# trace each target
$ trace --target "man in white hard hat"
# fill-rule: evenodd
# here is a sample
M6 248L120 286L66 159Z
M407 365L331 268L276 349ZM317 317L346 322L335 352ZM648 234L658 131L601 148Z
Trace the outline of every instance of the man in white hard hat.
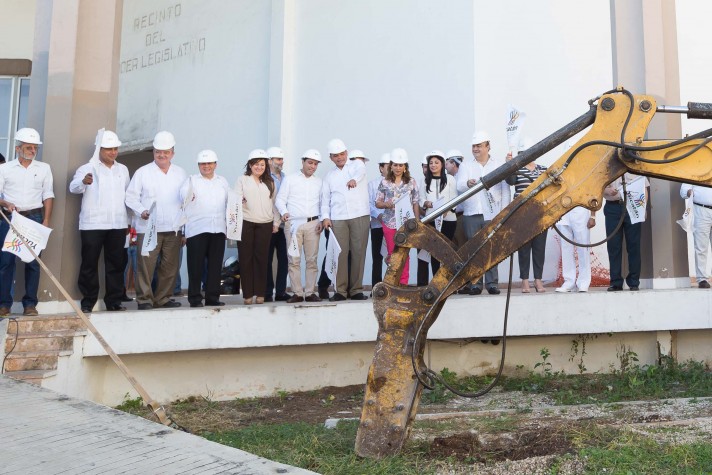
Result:
M98 300L99 284L98 266L100 254L104 252L105 291L104 300L107 311L122 311L127 309L121 305L124 289L124 271L129 257L124 246L129 223L129 219L125 203L125 192L130 180L129 172L126 166L116 161L121 143L117 135L111 131L104 131L98 145L98 154L87 163L78 168L69 186L69 192L83 195L79 220L82 259L78 279L78 287L82 294L81 307L83 312L90 313Z
M321 161L321 155L316 149L310 149L303 154L301 170L286 177L277 195L275 204L285 225L289 250L289 275L293 294L287 301L288 303L311 302L320 302L321 298L315 293L318 270L318 260L319 241L322 228L320 219L322 179L314 175ZM305 285L302 287L301 272L301 258L304 254L305 270Z
M41 142L39 132L30 128L22 128L15 133L15 150L17 159L0 166L0 207L9 220L12 212L16 211L22 215L45 226L49 226L54 199L52 174L49 164L35 160ZM9 315L13 300L12 293L17 255L7 252L0 252L0 317ZM40 267L36 259L29 263L25 263L25 294L22 299L25 316L38 315L37 309ZM0 237L4 238L10 227L3 218L0 223Z
M268 257L268 261L266 291L264 298L265 302L280 301L286 301L291 297L286 291L288 268L287 242L285 234L285 226L282 222L277 233L272 233ZM266 150L269 160L270 173L275 184L275 193L278 193L285 175L282 171L284 160L284 153L282 149L278 147L271 147ZM273 273L273 261L276 250L277 258L277 266L276 279Z
M181 306L180 302L176 302L171 298L179 265L179 257L183 236L175 232L174 226L181 209L182 202L179 193L180 188L187 177L186 172L180 167L171 163L174 156L175 139L172 133L165 131L156 133L153 143L153 162L138 169L132 178L126 192L126 205L137 215L136 228L138 236L138 284L136 300L140 311L159 307L172 308ZM149 210L155 202L157 241L156 247L144 257L141 252L148 228ZM159 255L158 278L155 292L150 288Z
M383 243L383 227L382 223L383 215L383 210L376 208L375 203L378 192L378 188L382 180L387 176L391 159L390 153L384 153L379 160L379 176L369 181L368 184L370 215L371 252L372 260L372 272L371 281L372 287L382 281L383 273L383 257L381 250Z
M467 239L471 239L475 233L484 227L505 207L510 203L511 199L510 189L506 182L502 181L488 190L484 190L470 198L463 203L463 215L462 222ZM490 141L489 134L484 131L477 131L474 135L472 141L472 149L473 159L463 161L459 169L457 177L457 191L462 193L478 184L482 176L486 175L502 165L505 161L490 157ZM488 293L493 294L499 294L497 266L495 266L485 273L484 280ZM483 286L482 278L471 289L472 296L482 294Z
M224 254L227 229L226 214L229 186L225 178L215 173L218 163L218 156L213 150L204 150L198 153L197 161L199 174L191 175L180 188L180 200L187 205L183 206L186 220L185 228L188 276L188 300L191 307L216 306L223 306L224 302L220 302L220 277ZM207 265L207 279L205 283L204 305L201 290L201 281Z
M338 265L336 291L329 301L344 301L349 295L352 300L363 300L367 299L363 292L363 274L365 263L365 257L368 241L370 213L365 164L360 160L349 161L347 148L341 139L332 139L328 145L330 157L335 166L326 176L323 181L321 204L321 215L324 227L331 230L337 238L341 248ZM322 283L320 278L319 286L321 291ZM351 264L349 269L349 252Z

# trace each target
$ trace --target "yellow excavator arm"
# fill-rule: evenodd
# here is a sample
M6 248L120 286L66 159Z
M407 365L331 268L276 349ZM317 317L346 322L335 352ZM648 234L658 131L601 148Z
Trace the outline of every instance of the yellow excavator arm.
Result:
M689 103L687 107L658 106L652 96L631 94L620 87L591 101L588 112L483 178L474 188L436 210L422 221L410 220L395 235L396 246L383 282L374 287L374 311L379 327L373 361L369 370L362 413L356 441L356 453L362 457L379 458L397 453L408 438L417 410L424 381L430 380L423 356L428 331L437 318L447 298L468 282L474 282L538 234L554 225L564 214L579 205L594 211L601 208L604 187L627 172L640 175L712 187L712 149L709 145L711 129L681 140L644 141L648 125L657 112L685 113L692 118L712 118L712 104ZM532 161L590 126L589 131L503 211L459 249L427 222L478 192L490 188ZM426 287L410 287L399 285L400 275L411 248L425 249L442 264Z

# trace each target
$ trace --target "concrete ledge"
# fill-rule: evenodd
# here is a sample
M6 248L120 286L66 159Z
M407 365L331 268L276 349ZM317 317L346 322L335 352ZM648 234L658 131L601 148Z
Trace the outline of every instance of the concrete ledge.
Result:
M92 321L118 354L136 354L199 350L231 349L367 342L374 342L378 330L371 301L299 305L269 304L258 306L228 306L218 310L201 309L158 310L145 312L98 313L91 316ZM712 328L712 293L694 288L685 289L608 293L605 289L583 293L559 294L550 289L544 294L513 294L511 300L508 336L540 336L706 329ZM449 298L443 311L429 333L431 339L454 339L489 338L501 336L506 296L457 296ZM106 355L94 337L90 335L85 338L82 355L88 357Z

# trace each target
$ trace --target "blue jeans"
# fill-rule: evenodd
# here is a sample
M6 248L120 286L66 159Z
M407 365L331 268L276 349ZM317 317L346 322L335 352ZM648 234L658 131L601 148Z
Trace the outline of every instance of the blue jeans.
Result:
M15 275L16 260L17 256L11 253L2 251L0 254L0 307L11 308L13 301L13 286ZM25 263L25 294L22 299L23 307L36 306L38 302L38 293L40 273L40 266L36 259L29 263ZM9 226L4 219L0 223L0 238L4 239L9 230ZM27 217L41 224L43 217L39 214L27 216Z

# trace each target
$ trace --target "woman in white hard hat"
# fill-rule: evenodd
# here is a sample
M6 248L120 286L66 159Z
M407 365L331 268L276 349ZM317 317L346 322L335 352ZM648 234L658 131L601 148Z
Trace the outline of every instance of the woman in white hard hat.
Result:
M444 153L435 150L427 155L428 163L428 168L423 179L419 183L419 203L422 215L429 214L441 205L457 197L456 181L454 177L446 173ZM457 222L456 214L453 210L449 210L439 218L429 224L434 227L449 239L453 239L455 233ZM433 275L439 270L440 262L431 257L430 262ZM426 281L423 285L427 285Z
M244 303L248 306L254 302L263 305L266 288L268 252L272 233L276 233L279 229L280 217L274 206L276 195L276 188L270 173L267 153L261 149L257 149L250 152L245 174L238 179L235 186L235 190L243 205L243 222L241 239L238 243L238 247Z
M225 177L215 174L218 158L213 150L203 150L198 154L197 161L199 174L190 176L181 187L180 195L186 220L185 229L189 284L188 289L188 300L191 307L203 307L203 296L201 292L201 282L207 260L207 279L205 283L205 306L223 306L224 302L219 301L220 291L220 278L224 253L227 228L225 220L229 185Z
M545 256L547 233L547 229L518 250L518 257L520 276L522 280L522 293L530 293L529 277L530 273L530 264L533 260L534 283L536 292L545 292L544 285L542 279ZM530 163L519 169L516 174L507 178L506 180L508 184L515 187L515 198L519 195L542 174L546 172L546 168L533 162ZM525 139L519 146L520 153L533 145L533 141L529 139ZM511 153L507 155L507 162L513 158Z
M378 209L384 209L382 221L384 238L386 242L389 260L395 246L394 239L396 232L396 203L400 200L405 198L409 201L413 209L413 216L419 219L418 190L415 180L410 176L406 151L400 148L396 148L391 153L391 161L388 173L379 186L375 204ZM401 285L408 285L409 279L409 261L407 258L400 280Z

